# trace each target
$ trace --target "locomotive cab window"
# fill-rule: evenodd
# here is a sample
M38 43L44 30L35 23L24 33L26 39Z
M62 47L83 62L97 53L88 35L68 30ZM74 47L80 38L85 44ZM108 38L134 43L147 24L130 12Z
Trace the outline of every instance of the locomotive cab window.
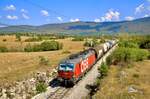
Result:
M74 65L72 64L60 64L59 69L59 70L66 71L73 71L74 67Z

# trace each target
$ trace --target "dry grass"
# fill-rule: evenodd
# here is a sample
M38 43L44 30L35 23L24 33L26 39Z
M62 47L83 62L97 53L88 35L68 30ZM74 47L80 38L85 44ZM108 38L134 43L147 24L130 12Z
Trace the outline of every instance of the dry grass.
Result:
M115 66L111 66L109 71L109 75L105 78L102 80L101 84L100 89L93 97L93 98L100 99L150 99L150 66L150 60L146 60L146 61L134 63L130 68L128 67L123 67L123 68ZM128 90L129 86L133 86L139 92L132 93L128 93ZM122 77L120 75L121 71L125 71L124 72L126 76Z
M69 55L69 54L81 51L84 47L83 46L83 42L75 42L71 41L71 39L67 38L69 39L62 39L58 40L58 41L63 43L64 47L62 50L56 51L38 52L29 52L31 53L23 52L16 52L0 53L0 82L1 84L6 82L6 81L10 82L12 81L21 80L27 77L31 74L36 71L43 71L47 70L51 71L54 67L56 67L59 61L63 58ZM3 42L2 39L5 38L0 36L0 44L3 44L9 47L9 46L18 47L20 48L20 42L15 42L15 38L12 36L6 36L7 40L6 42ZM50 66L40 66L39 61L40 63L40 59L39 56L42 56L49 59L50 63ZM63 54L63 51L67 51L72 52L70 53ZM25 42L21 42L25 45L27 43Z

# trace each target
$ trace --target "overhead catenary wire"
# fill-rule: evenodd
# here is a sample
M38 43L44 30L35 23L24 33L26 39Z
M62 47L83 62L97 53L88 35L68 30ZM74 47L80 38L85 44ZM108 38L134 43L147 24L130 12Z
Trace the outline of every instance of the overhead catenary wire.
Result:
M53 10L49 8L43 7L43 6L33 2L29 0L23 0L24 2L34 6L37 7L42 10L46 10L49 11L49 12L57 17L62 17L64 19L69 19L69 20L73 18L69 17L71 16L65 15L57 11ZM15 25L6 24L2 22L0 22L0 25L3 26L13 26Z
M41 5L35 3L29 0L22 0L25 2L32 5L37 7L41 9L44 9L55 15L60 16L67 19L71 19L71 17L67 15L65 15L57 11L53 10L49 8L44 7Z

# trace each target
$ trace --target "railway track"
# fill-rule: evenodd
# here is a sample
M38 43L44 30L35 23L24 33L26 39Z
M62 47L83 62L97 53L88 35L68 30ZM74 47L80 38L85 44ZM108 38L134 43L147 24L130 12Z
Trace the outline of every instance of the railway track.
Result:
M63 99L64 96L69 92L70 88L61 87L59 88L55 91L51 93L50 94L47 99Z
M116 47L118 45L116 45L108 51L93 67L83 79L79 81L77 85L72 88L68 88L60 86L60 83L56 81L58 80L53 80L50 85L49 90L46 92L36 96L33 98L31 99L82 99L82 97L86 96L89 91L89 89L88 91L85 87L85 85L89 84L94 83L95 80L99 74L97 70L98 66L100 66L100 64L106 60L106 56L107 58Z

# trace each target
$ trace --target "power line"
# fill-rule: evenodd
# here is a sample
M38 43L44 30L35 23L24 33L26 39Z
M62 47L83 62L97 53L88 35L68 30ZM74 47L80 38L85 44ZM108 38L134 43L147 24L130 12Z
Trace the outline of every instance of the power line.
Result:
M33 2L29 0L22 0L25 2L32 5L37 7L41 9L44 9L54 14L54 15L58 15L58 17L62 17L70 20L72 18L69 16L67 16L63 14L48 8L42 6ZM15 26L13 25L7 24L0 22L0 25L7 26Z
M63 14L48 8L42 6L38 4L31 2L33 1L27 0L22 0L25 2L37 7L41 9L43 9L47 10L52 13L56 15L58 15L62 17L64 17L68 19L72 19L71 18L70 16L67 16Z

